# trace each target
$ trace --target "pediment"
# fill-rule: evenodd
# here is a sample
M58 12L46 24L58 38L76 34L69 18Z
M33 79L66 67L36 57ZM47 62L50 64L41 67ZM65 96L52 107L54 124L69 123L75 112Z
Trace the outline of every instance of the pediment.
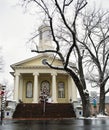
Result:
M31 66L35 67L40 66L45 66L42 62L43 59L47 59L51 64L53 61L53 65L59 66L63 66L62 65L61 61L57 58L55 58L55 61L53 55L42 55L44 54L40 55L27 59L17 63L11 65L11 66L14 70L16 67L33 67Z

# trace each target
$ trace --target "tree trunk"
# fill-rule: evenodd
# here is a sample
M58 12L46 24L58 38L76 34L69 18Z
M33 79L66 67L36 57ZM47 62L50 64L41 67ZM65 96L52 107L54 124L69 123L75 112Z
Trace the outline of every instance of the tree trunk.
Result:
M83 94L85 95L81 96L83 108L83 116L86 117L90 117L91 113L90 112L90 101L89 94Z
M90 117L91 113L90 112L90 101L89 94L82 92L84 91L80 89L81 87L79 85L79 89L77 86L82 102L83 110L83 116L86 117ZM77 85L77 84L76 83L76 85Z
M104 115L105 113L105 92L103 84L101 87L100 85L100 92L99 105L99 113Z
M68 72L74 81L76 85L80 95L82 101L83 111L83 116L86 117L90 117L90 113L91 115L90 110L90 101L89 94L85 93L84 92L83 86L82 86L81 82L78 77L72 70L68 69L66 71Z

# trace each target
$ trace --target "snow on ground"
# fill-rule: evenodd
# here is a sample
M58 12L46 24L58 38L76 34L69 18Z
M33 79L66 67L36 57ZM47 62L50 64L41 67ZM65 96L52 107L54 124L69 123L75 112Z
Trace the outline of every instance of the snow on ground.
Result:
M97 118L109 118L109 116L104 115L100 114L99 115L98 113Z
M77 119L102 119L109 118L109 116L104 115L100 114L99 113L96 117L94 116L86 118L87 117L80 117Z

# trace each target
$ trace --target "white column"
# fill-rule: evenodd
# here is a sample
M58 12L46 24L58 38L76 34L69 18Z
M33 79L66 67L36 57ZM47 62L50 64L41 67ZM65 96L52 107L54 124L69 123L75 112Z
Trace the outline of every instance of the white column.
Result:
M22 99L22 95L23 96L22 92L23 88L23 79L21 75L20 75L19 88L19 99L23 100Z
M72 99L73 101L77 101L77 89L75 84L72 78L71 79L72 87L71 85L72 89Z
M50 74L52 75L52 97L53 103L57 103L57 90L56 79L56 75L58 74L55 73Z
M73 100L73 87L72 80L71 76L68 76L68 98L69 102L72 102Z
M14 101L15 99L17 103L19 99L19 79L20 73L15 73L15 79L14 92Z
M34 89L33 94L33 103L38 103L38 98L39 100L38 93L38 77L39 73L36 72L32 75L34 75L34 87L33 91Z

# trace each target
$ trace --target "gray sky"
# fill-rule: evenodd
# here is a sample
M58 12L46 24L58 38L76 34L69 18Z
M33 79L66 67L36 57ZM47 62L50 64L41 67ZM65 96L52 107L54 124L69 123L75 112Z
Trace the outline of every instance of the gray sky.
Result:
M2 82L9 80L12 84L13 80L13 77L8 73L13 70L11 70L10 65L17 62L27 58L31 57L36 54L31 53L29 44L27 42L31 35L31 34L34 30L35 22L36 22L36 18L32 15L28 14L30 13L25 13L25 9L20 6L16 5L16 4L18 0L0 0L0 47L2 47L2 51L1 53L3 57L5 66L4 65L4 69L3 73L0 73L0 81Z
M0 47L2 47L2 51L1 53L4 59L4 62L5 64L3 73L0 73L0 82L4 83L5 79L9 84L12 84L13 82L13 77L8 73L11 71L12 71L10 67L11 64L15 63L33 56L35 56L35 54L30 52L30 45L26 43L30 37L32 32L33 32L37 22L37 18L33 15L29 13L25 13L25 9L20 6L17 5L18 1L19 0L0 0ZM109 0L95 0L96 5L98 6L102 5L103 8L108 9L109 7ZM90 0L92 6L92 4L94 0Z

